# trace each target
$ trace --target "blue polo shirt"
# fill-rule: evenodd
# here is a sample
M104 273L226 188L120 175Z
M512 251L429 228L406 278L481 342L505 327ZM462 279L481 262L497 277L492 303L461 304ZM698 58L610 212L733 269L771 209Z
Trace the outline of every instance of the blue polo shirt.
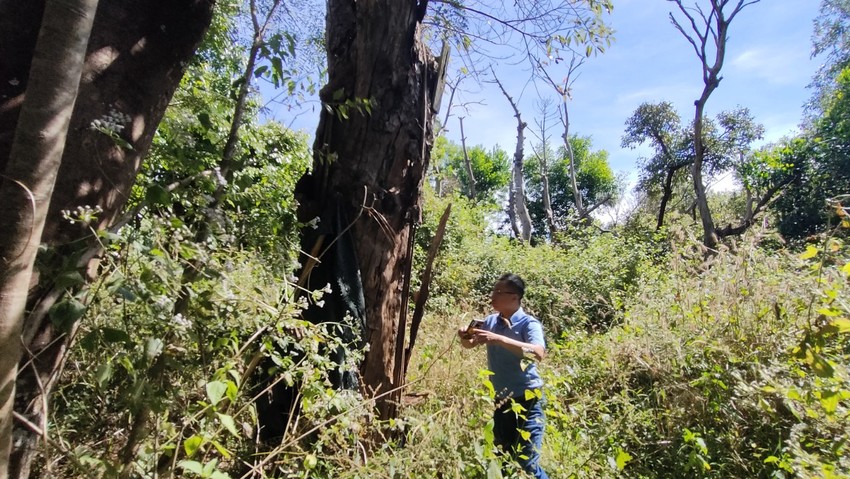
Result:
M495 374L490 378L495 390L497 399L514 398L524 398L525 390L540 388L544 385L540 376L535 362L527 360L523 371L522 357L499 345L487 345L488 368ZM482 329L526 343L545 346L544 334L541 323L535 318L527 314L520 308L510 317L511 327L507 326L504 321L499 320L499 314L495 313L486 317Z

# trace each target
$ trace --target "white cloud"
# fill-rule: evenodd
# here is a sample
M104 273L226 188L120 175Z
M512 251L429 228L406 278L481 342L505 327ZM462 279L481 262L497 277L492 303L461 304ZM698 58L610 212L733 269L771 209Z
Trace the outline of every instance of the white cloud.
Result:
M769 48L762 46L751 48L738 55L730 62L730 66L744 74L750 75L774 85L790 85L807 82L809 73L808 69L798 67L803 63L809 63L808 55L801 49L788 49L780 45Z

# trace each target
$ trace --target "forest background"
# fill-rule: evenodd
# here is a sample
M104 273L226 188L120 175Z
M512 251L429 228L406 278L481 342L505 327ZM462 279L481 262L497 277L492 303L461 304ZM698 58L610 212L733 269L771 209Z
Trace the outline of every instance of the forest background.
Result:
M582 26L545 43L544 56L526 44L519 56L553 96L535 109L521 110L507 81L487 102L506 101L515 115L501 119L529 140L497 148L468 145L462 136L451 142L440 130L467 111L477 79L498 79L475 45L512 38L503 30L476 29L476 20L512 30L514 9L484 10L477 3L427 2L415 32L438 52L443 38L452 49L439 116L432 129L420 120L418 129L435 134L425 151L420 218L410 230L403 282L384 285L407 298L389 324L408 359L394 360L393 389L368 389L377 349L356 303L332 321L309 320L339 305L338 279L308 283L310 250L301 239L329 223L298 209L310 203L303 178L344 160L266 116L270 86L295 107L340 71L322 75L324 49L337 46L308 2L178 2L163 11L105 1L77 2L94 22L84 63L51 73L83 71L65 150L34 264L21 330L6 327L13 317L3 309L4 337L23 347L4 346L4 362L19 347L22 361L10 370L16 393L12 412L5 368L2 469L11 477L497 477L522 475L494 452L491 417L494 396L482 351L461 351L454 330L487 312L490 285L504 271L519 273L530 284L524 305L544 323L550 352L542 365L548 401L543 464L552 477L849 477L850 333L848 218L850 119L850 2L822 0L814 27L813 52L820 61L798 131L765 144L760 120L744 107L690 116L690 107L651 97L622 120L621 145L638 148L639 166L631 202L607 155L567 120L576 74L610 50L609 2L580 1ZM10 26L46 24L56 0L43 11L0 1L2 132L26 130L26 104L37 90L36 76L15 75L17 44ZM701 10L711 29L719 6L754 16L764 4L757 2L666 3L680 27L681 49L699 32ZM325 86L321 120L355 128L357 119L379 118L380 103ZM62 197L66 178L76 191L95 191L101 183L78 176L118 161L137 164L121 194ZM386 202L357 201L355 222L372 222L388 237L394 233ZM3 195L17 186L17 136L2 135ZM706 76L694 75L695 92L729 86L712 76L713 49L702 58L694 47L693 63L704 62ZM162 44L119 41L131 23L169 37ZM130 77L157 77L138 89L106 88L113 68ZM733 175L739 183L733 190L700 192L701 176ZM269 390L287 400L275 434L269 438ZM20 216L10 199L0 232L19 231ZM20 255L4 234L4 281ZM23 87L30 88L19 120L8 120ZM79 160L85 152L95 144L111 156ZM122 47L148 63L117 62ZM342 244L350 226L336 231Z

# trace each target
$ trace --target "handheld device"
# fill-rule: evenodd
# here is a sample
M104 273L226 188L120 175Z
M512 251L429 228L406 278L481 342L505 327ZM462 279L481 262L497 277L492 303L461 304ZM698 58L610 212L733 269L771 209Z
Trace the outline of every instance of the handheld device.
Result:
M473 319L469 324L467 328L466 329L466 334L470 335L471 333L472 335L472 330L478 328L482 327L484 323L484 321L479 319Z

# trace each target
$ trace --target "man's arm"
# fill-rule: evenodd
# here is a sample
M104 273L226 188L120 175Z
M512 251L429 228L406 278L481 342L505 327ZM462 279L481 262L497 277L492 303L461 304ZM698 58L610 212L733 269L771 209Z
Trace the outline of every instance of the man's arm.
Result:
M540 344L530 343L518 341L486 330L475 329L470 340L471 345L463 347L472 347L479 344L494 344L505 348L518 356L522 356L531 355L537 362L542 361L545 357L545 347Z

